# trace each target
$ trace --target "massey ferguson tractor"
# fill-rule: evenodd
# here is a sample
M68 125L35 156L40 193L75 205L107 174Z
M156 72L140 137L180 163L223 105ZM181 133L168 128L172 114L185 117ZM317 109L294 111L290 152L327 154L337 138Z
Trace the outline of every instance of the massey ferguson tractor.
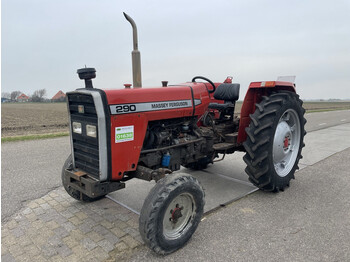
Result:
M195 170L204 169L221 155L242 151L247 152L243 158L247 166L245 170L251 183L262 190L275 192L282 191L289 185L298 166L303 146L305 120L302 102L296 92L294 83L285 81L268 81L252 82L245 96L239 117L234 114L235 104L239 97L240 84L232 83L232 77L228 77L222 82L213 82L203 76L196 76L189 82L172 85L163 80L162 87L142 88L141 81L140 55L138 48L136 24L131 17L124 13L125 18L132 24L134 49L132 53L133 71L133 88L126 84L124 89L105 90L93 88L92 79L96 77L96 70L92 68L82 68L77 71L79 78L85 81L85 86L67 94L70 129L71 153L64 165L62 172L62 182L67 193L75 199L88 202L100 199L111 192L125 188L125 182L135 178L157 182L144 201L139 220L139 229L144 242L154 251L159 254L168 254L184 246L195 231L201 219L205 202L204 190L198 180L191 175L177 172L182 167Z

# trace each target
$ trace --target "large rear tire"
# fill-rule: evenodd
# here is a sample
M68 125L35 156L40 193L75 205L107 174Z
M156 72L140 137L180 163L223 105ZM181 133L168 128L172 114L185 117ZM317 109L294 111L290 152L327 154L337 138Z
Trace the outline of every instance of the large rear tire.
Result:
M250 115L251 121L250 125L246 128L247 138L243 145L247 153L243 158L247 166L245 170L249 177L249 180L256 186L263 190L276 192L283 191L285 187L289 186L290 181L294 176L295 171L299 168L298 163L302 157L301 152L304 145L303 140L306 133L304 128L306 121L304 117L305 110L302 106L302 102L297 94L286 91L275 93L267 97L265 96L261 102L257 104L254 114Z
M164 255L175 251L185 245L195 231L202 217L205 203L204 198L204 192L197 179L187 174L178 173L176 174L171 174L158 181L145 200L141 212L139 220L139 228L141 236L146 244L156 253Z
M62 181L64 188L69 195L75 199L80 201L87 202L92 202L100 199L104 197L105 196L100 196L96 198L91 198L86 195L81 193L77 190L74 189L68 185L68 182L66 177L64 174L65 169L72 168L73 163L71 154L69 155L63 166L61 175Z

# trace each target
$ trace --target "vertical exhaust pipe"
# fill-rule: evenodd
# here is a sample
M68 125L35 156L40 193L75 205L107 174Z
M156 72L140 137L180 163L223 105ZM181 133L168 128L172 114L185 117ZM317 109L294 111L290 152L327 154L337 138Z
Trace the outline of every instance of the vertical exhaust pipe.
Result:
M137 87L142 87L141 72L141 64L140 53L138 49L138 45L137 28L135 23L133 19L128 15L124 12L123 13L127 21L129 21L133 29L133 42L132 61L133 80L133 84L134 88Z

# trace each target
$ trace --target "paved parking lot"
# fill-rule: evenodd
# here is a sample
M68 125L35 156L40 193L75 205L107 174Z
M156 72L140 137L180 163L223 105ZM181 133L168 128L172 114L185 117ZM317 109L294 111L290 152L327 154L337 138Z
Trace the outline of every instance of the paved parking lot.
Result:
M350 180L348 173L350 166L350 124L345 124L309 133L306 138L308 146L304 149L303 169L296 174L296 180L291 182L291 188L282 193L276 194L257 192L216 211L204 218L193 238L187 246L166 258L156 256L144 247L138 232L138 216L133 212L107 198L94 203L81 203L68 196L62 187L57 188L40 198L27 202L24 207L2 224L2 261L121 261L130 259L134 261L157 260L171 260L192 261L193 257L202 261L252 261L261 258L265 261L345 261L350 258L346 245L350 242L350 208L349 204ZM237 169L238 178L244 175L243 170L230 159L213 166L207 170L219 174L228 174L233 164ZM140 198L135 194L134 202L143 202L144 198ZM220 191L214 190L220 196Z
M45 196L36 200L31 201L26 208L13 217L10 221L2 225L2 261L104 261L108 259L116 260L114 259L130 255L131 251L142 243L138 230L138 216L128 210L106 198L93 203L82 203L75 200L68 195L62 187L51 192Z

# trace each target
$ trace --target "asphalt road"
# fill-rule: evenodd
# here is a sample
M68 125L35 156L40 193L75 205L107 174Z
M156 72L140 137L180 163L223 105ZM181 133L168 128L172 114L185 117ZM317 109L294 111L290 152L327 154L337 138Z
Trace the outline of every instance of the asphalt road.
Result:
M23 207L23 203L29 200L36 199L44 195L53 189L61 185L61 179L60 177L62 165L70 152L69 137L31 141L3 143L1 147L1 158L2 162L1 169L1 188L2 192L1 201L2 206L1 215L1 221L4 221L17 211ZM310 132L321 129L346 123L350 123L350 110L336 111L306 114L307 121L306 130Z
M1 221L3 222L22 207L24 202L38 198L44 195L53 189L61 185L60 176L62 167L66 159L70 152L70 144L68 136L62 138L3 143L1 147L1 208Z
M210 215L203 220L187 245L176 252L165 257L155 255L145 246L133 254L129 261L225 261L283 261L287 262L322 261L350 261L350 251L349 247L350 239L350 180L349 176L350 148L349 148L296 173L299 179L293 181L293 190L287 190L280 194L273 194L259 191L235 202L224 209Z
M307 123L306 124L306 131L309 132L318 130L323 129L329 127L335 126L346 123L350 123L350 110L343 110L341 111L331 111L312 113L306 114Z

